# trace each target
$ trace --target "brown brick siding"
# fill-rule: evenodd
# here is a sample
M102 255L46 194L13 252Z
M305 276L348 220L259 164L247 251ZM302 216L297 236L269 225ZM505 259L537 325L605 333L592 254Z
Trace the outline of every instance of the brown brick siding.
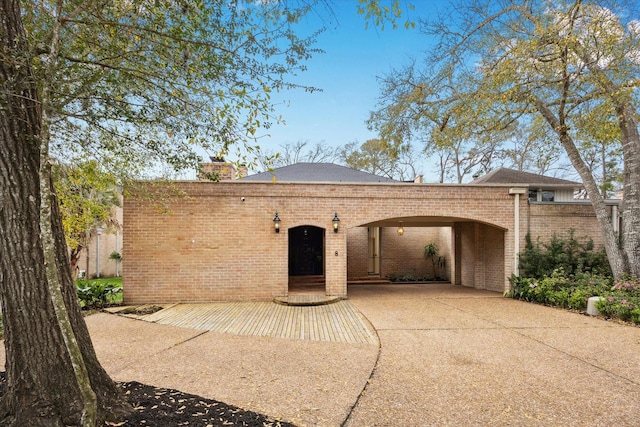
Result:
M398 235L396 227L387 227L382 230L381 243L381 272L382 276L401 275L409 275L415 277L422 277L427 275L431 278L440 275L440 271L434 272L431 260L426 260L423 255L425 245L432 242L436 243L439 250L439 255L451 260L450 247L450 227L406 227L403 236ZM446 278L450 277L445 270Z
M347 262L348 278L352 280L365 278L368 277L368 227L354 227L348 230L347 243Z
M288 294L288 229L306 224L325 229L325 266L326 292L332 295L347 296L346 277L367 276L367 226L379 220L436 217L455 226L450 227L405 227L405 236L397 236L395 225L381 228L381 275L387 275L406 268L416 275L432 269L422 257L422 249L431 237L439 242L440 252L448 256L448 276L454 278L454 265L458 268L461 285L498 290L506 289L513 266L513 236L514 198L504 186L381 184L263 183L235 181L231 182L184 182L175 185L188 194L189 198L175 198L167 203L170 213L160 213L152 205L133 195L125 200L124 285L126 303L239 300L264 300ZM540 226L536 221L537 212L521 213L521 224L535 234ZM460 259L453 259L453 233L460 233ZM281 218L281 233L275 234L272 221L276 210ZM336 212L341 219L339 233L333 233L331 220ZM166 196L154 189L148 189L158 199ZM523 201L520 207L525 211L528 205ZM521 229L521 242L526 231Z
M575 230L575 237L581 239L588 237L592 238L597 247L603 245L603 238L598 225L592 206L589 204L563 204L541 203L534 203L529 206L529 223L527 231L535 238L539 238L542 242L548 242L554 234L562 238L568 238L570 228Z

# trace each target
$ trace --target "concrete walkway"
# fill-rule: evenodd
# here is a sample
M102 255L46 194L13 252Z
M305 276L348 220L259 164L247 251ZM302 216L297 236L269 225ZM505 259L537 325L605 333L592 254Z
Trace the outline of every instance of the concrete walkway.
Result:
M359 312L375 327L380 343L315 340L311 334L289 338L231 333L153 323L102 313L86 318L100 362L115 380L143 382L212 398L305 426L490 426L638 426L640 418L640 329L568 312L503 298L500 294L455 286L453 285L358 285L349 287L350 300L342 302L348 311ZM264 324L268 317L242 313L249 332L251 324ZM274 309L304 309L310 307L284 307L273 304ZM334 315L313 318L320 324Z

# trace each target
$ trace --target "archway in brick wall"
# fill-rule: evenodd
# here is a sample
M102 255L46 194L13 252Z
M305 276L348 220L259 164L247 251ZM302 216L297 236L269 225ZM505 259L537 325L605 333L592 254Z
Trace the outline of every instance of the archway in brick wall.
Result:
M414 279L423 281L440 280L471 287L501 291L504 289L505 275L505 229L493 225L461 218L424 216L426 217L394 217L365 223L350 230L347 245L348 281L352 283L364 280L386 280L390 278ZM438 249L438 256L433 260L424 258L424 246L430 243L435 243Z
M300 292L309 293L325 293L325 261L324 257L325 239L325 229L320 227L304 225L288 229L288 258L289 292L292 293Z

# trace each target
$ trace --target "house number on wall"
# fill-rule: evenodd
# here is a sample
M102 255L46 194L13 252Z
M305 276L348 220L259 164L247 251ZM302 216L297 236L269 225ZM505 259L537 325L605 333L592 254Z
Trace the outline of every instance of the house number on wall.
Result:
M335 251L335 256L338 256L338 251Z

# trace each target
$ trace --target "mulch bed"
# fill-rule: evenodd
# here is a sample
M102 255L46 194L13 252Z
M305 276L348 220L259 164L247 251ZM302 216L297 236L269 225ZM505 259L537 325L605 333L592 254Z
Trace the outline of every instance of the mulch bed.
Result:
M202 427L235 426L264 427L296 427L292 424L276 420L255 412L246 410L211 399L206 399L199 396L185 393L175 390L155 387L135 382L118 383L123 390L128 401L134 410L130 417L122 423L107 424L108 426L129 427L147 426L152 427L174 427L179 426ZM4 387L6 380L6 372L0 372L0 395L4 394Z

